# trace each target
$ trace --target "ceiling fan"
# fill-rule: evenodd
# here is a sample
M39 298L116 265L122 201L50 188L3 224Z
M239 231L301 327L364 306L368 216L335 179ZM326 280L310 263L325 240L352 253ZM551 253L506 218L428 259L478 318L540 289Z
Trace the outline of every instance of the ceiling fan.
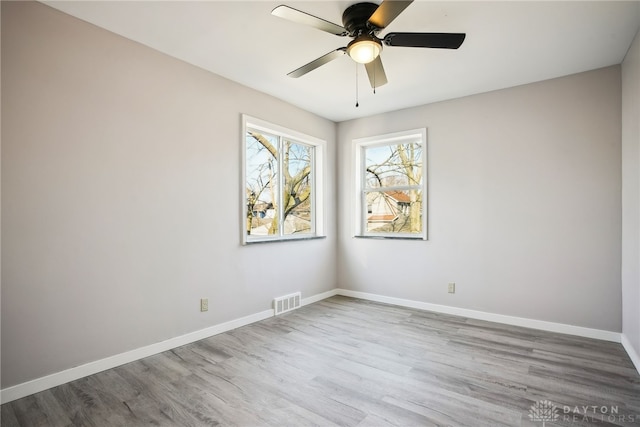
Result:
M364 64L371 84L374 89L387 83L387 79L380 56L383 46L389 46L456 49L460 47L467 35L463 33L434 33L392 32L388 33L382 38L378 37L379 32L385 28L411 4L414 0L384 0L380 5L368 2L363 2L354 4L345 10L342 17L343 26L338 25L320 18L285 5L281 5L272 10L272 14L290 21L307 25L338 36L353 38L346 47L342 47L328 53L289 73L290 77L298 78L347 53L356 62Z

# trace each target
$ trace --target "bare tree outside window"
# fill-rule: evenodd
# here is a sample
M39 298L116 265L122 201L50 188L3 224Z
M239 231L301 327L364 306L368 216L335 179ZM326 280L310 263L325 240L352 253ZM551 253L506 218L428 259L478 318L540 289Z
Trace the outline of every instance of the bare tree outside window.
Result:
M425 141L426 131L418 134L410 134L390 137L368 138L363 142L358 143L359 148L360 180L360 209L362 225L359 227L361 235L393 237L412 237L425 238L424 202L425 188L424 177Z
M315 146L289 139L283 136L247 127L245 138L245 164L246 232L247 236L284 236L309 235L314 233L314 160Z
M278 179L279 175L278 152L278 138L274 136L248 131L246 137L246 177L247 209L246 213L248 234L276 234L278 230L279 207L278 202Z

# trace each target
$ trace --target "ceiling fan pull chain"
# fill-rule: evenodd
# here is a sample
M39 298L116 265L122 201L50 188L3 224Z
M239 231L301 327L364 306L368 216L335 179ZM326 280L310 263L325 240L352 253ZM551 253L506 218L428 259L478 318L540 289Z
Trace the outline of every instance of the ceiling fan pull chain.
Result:
M355 106L356 108L359 107L358 96L358 65L359 64L355 63L355 71L356 71L355 75L356 79L355 80L356 98L356 102Z
M374 67L373 72L373 93L375 96L376 92L376 68L378 67Z

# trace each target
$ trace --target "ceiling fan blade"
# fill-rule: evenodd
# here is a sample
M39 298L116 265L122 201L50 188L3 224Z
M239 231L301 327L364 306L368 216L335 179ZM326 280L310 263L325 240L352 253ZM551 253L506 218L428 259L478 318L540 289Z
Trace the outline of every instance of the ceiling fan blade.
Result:
M385 28L407 7L414 1L412 0L384 0L368 20L368 23L379 29Z
M300 77L333 60L345 54L346 48L340 48L320 57L301 67L287 74L287 75L291 77L296 78Z
M366 71L372 88L376 88L381 86L387 83L387 79L380 56L379 56L373 61L365 64Z
M465 33L388 33L383 40L384 44L388 46L416 47L433 48L458 49L465 39L466 35Z
M341 26L333 23L285 5L280 5L272 10L271 14L296 23L304 24L329 33L340 36L347 36L347 31Z

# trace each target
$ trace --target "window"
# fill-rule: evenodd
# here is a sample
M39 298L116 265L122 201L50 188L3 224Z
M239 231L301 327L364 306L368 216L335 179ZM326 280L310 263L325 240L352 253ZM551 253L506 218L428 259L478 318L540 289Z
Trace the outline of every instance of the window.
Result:
M243 116L243 174L244 178L243 193L243 244L248 243L318 237L322 236L322 162L324 147L324 141L247 116Z
M365 237L410 238L427 240L426 189L426 129L419 129L410 131L354 140L356 167L356 214L355 235Z

